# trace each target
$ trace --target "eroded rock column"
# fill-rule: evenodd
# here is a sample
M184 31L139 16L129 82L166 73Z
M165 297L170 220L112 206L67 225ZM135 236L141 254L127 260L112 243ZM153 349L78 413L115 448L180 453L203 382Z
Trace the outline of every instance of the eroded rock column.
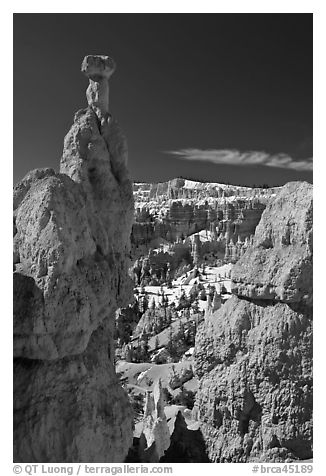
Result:
M86 95L89 107L92 108L102 123L108 119L109 113L109 79L114 72L116 68L114 60L108 56L90 55L84 58L81 69L84 74L89 78L89 85L86 92Z
M154 388L153 393L148 392L146 396L146 400L144 412L143 428L140 440L140 459L147 462L158 462L170 445L170 433L164 409L164 399L162 389L161 380L159 379Z
M87 91L88 107L77 112L72 126L65 139L59 174L50 169L32 171L15 187L14 198L14 461L22 462L123 462L132 441L133 414L128 399L115 376L113 334L115 312L118 307L126 306L131 298L131 282L127 275L130 247L130 238L133 210L132 186L127 168L127 146L125 137L108 110L108 80L114 69L114 61L104 56L86 56L82 68L91 81Z

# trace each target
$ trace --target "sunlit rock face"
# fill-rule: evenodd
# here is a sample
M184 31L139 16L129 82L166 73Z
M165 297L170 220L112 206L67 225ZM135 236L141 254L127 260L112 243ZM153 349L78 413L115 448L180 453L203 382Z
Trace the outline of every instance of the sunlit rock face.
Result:
M312 458L312 452L312 186L306 183L294 182L283 187L272 203L268 204L255 233L254 241L235 266L233 272L233 296L218 310L208 316L196 336L195 359L195 370L200 381L196 404L199 415L200 424L210 460L217 462L280 461Z
M275 200L268 204L256 229L253 246L248 249L246 253L233 269L233 292L239 296L247 297L253 299L267 299L278 300L289 303L304 303L308 305L312 304L312 206L312 185L305 182L290 182L283 187Z
M127 275L133 208L132 186L127 168L127 146L125 138L117 123L109 114L108 93L108 70L113 64L108 57L94 56L84 58L82 69L91 80L87 95L89 107L76 113L73 124L65 139L59 174L50 169L32 171L15 187L14 199L14 459L18 462L123 462L132 441L132 413L127 397L118 383L114 369L113 329L116 309L127 305L131 298L131 282Z

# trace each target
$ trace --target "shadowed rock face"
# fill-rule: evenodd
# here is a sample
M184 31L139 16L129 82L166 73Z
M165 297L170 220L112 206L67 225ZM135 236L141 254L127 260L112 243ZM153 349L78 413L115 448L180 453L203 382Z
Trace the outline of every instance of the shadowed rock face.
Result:
M132 412L127 399L115 376L113 357L113 333L115 312L118 307L127 305L131 296L131 283L127 275L133 207L132 187L127 168L127 147L125 138L116 121L108 114L99 117L97 109L90 104L88 108L77 113L72 126L65 139L59 174L50 169L32 171L15 187L14 198L14 460L18 462L123 462L132 441ZM99 93L110 75L92 78L92 83L101 82Z
M312 457L312 221L312 185L297 182L285 185L274 201L268 205L257 228L253 244L235 266L233 277L233 297L205 321L196 336L195 359L195 370L200 380L196 404L199 409L201 428L210 460L217 462L282 461L294 459L306 459Z
M180 410L175 419L174 430L171 436L171 442L168 449L160 460L161 463L169 462L176 463L208 463L209 461L205 449L205 445L200 430L189 430Z

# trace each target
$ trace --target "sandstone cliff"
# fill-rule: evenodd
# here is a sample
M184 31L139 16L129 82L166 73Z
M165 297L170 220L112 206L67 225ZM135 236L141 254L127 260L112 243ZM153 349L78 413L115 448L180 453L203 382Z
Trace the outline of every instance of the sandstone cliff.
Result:
M115 67L113 60L103 56L86 56L81 68L89 79L87 94L88 107L76 113L72 127L66 136L59 174L50 169L31 171L14 189L14 461L22 462L123 462L132 441L132 414L127 397L118 383L114 368L113 332L115 311L118 307L127 305L131 296L131 286L127 274L133 207L132 187L127 168L127 148L126 141L117 123L109 113L108 93L109 89L108 80Z
M200 381L196 404L202 431L211 462L280 461L311 458L312 454L312 186L306 183L294 182L284 186L273 201L268 204L257 227L253 244L233 268L233 295L230 300L204 322L196 336L195 369Z

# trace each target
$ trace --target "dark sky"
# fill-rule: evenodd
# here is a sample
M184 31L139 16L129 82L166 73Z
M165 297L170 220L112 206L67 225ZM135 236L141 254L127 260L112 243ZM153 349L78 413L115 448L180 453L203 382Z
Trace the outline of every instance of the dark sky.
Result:
M110 105L112 114L117 118L127 134L129 147L129 165L134 181L163 181L177 176L249 185L255 183L282 184L291 180L312 180L312 172L308 169L296 171L296 160L305 161L312 156L312 14L14 14L14 183L32 168L49 166L58 170L64 136L72 123L74 112L86 106L85 92L88 80L79 72L81 62L85 54L108 54L116 60L118 67L110 82ZM187 160L166 152L184 149L214 150L262 151L269 155L286 154L292 158L291 167L272 167L264 165L242 165L218 164L202 160Z

